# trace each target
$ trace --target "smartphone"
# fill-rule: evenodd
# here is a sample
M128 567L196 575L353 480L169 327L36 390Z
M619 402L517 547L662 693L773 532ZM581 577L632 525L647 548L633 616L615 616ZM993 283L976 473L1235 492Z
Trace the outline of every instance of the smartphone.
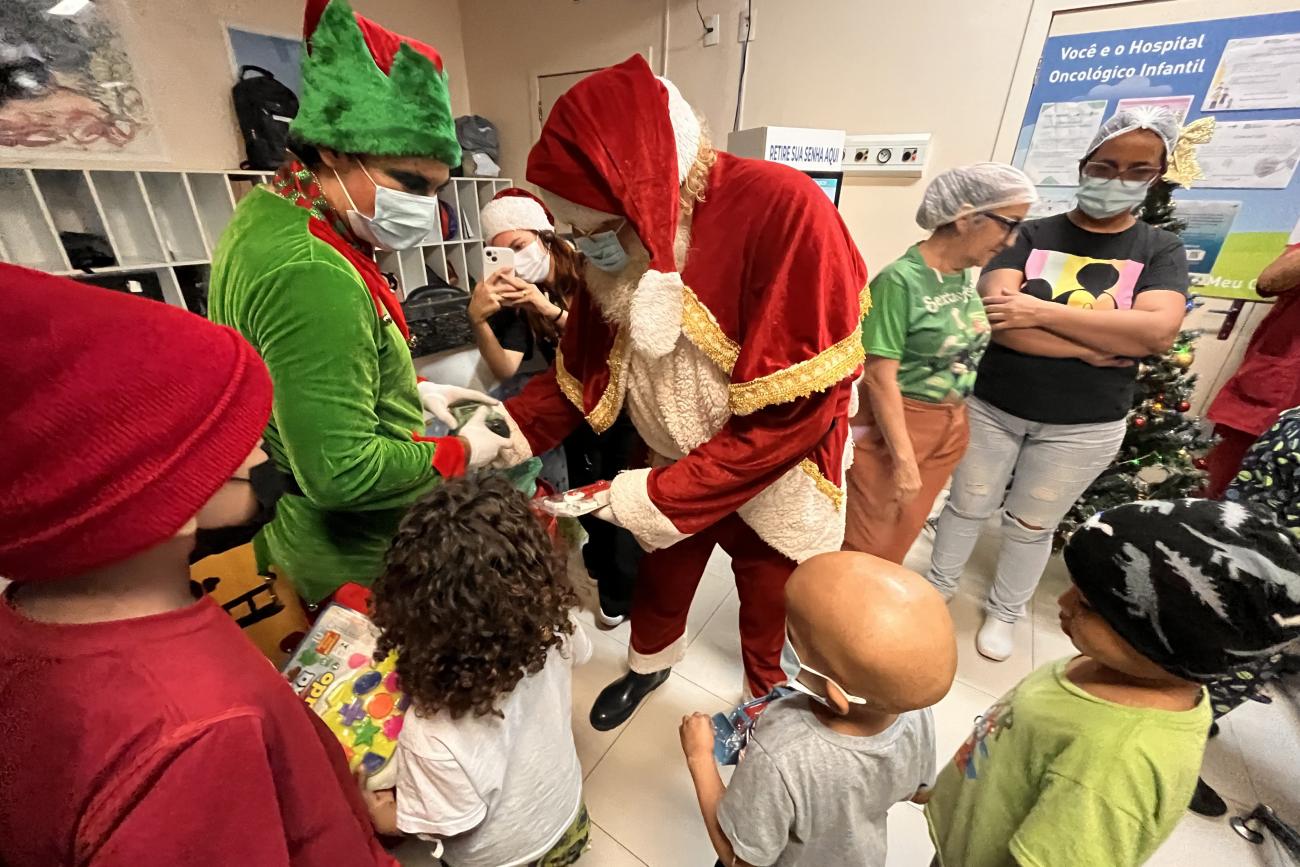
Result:
M497 271L504 268L514 269L515 263L515 254L513 250L507 247L486 246L483 250L482 267L482 279L487 280Z

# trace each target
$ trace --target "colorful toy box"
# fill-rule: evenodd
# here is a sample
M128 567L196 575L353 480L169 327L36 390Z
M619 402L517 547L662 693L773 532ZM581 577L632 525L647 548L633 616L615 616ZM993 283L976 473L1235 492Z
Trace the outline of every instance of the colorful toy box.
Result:
M392 653L379 663L373 657L380 632L366 616L336 602L325 608L282 670L292 687L339 738L352 771L362 770L369 778L371 788L385 788L392 774L391 761L410 699L401 692L396 671L396 657Z

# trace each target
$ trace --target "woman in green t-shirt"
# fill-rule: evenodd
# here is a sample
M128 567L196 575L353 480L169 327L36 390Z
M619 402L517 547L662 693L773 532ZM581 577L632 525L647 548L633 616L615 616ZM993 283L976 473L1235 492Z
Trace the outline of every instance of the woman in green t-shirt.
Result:
M1036 196L1033 184L1020 170L999 163L982 163L945 171L929 184L917 214L917 224L933 233L883 269L870 283L873 304L861 330L867 355L861 390L861 409L854 421L855 457L848 476L848 505L845 547L901 563L924 524L935 498L965 451L968 437L964 399L973 387L977 364L989 337L989 326L976 287L976 270L1011 243Z

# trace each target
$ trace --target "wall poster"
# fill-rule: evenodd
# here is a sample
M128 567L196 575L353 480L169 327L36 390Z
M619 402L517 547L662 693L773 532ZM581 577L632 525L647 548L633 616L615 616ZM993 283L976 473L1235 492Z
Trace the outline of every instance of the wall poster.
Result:
M1300 186L1295 168L1300 160L1300 12L1281 13L1054 37L1047 39L1012 160L1035 180L1044 199L1034 216L1067 210L1077 178L1077 163L1087 142L1083 132L1122 107L1154 103L1169 108L1189 123L1208 116L1216 119L1214 136L1199 148L1197 157L1206 178L1174 193L1178 217L1189 224L1184 236L1196 290L1203 295L1259 300L1253 288L1259 272L1283 250L1293 227L1300 223Z
M65 159L69 156L160 158L162 147L120 26L123 7L120 0L93 2L83 0L0 0L0 162L26 162Z

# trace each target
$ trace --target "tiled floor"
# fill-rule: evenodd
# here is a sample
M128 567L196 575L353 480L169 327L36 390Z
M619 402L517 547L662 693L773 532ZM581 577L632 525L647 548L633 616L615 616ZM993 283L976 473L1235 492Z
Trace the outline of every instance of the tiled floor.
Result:
M692 786L680 753L676 724L686 712L723 710L737 702L742 688L737 631L737 601L726 556L717 551L692 606L689 624L691 642L687 658L622 728L605 734L593 731L585 718L597 691L623 671L628 626L607 633L588 628L597 648L593 660L575 673L574 730L586 780L586 799L594 824L592 846L580 863L589 867L684 867L712 865L715 858L697 810ZM981 619L980 601L992 574L997 542L996 529L990 527L971 561L967 579L952 606L961 651L957 679L948 695L935 709L940 759L951 755L968 734L972 719L1035 666L1074 652L1057 623L1055 600L1068 581L1061 561L1054 558L1034 601L1033 612L1018 628L1016 656L1003 664L991 663L976 654L972 641ZM1238 814L1264 799L1286 819L1300 821L1300 796L1294 783L1300 770L1300 707L1281 696L1271 705L1250 704L1225 719L1222 734L1210 743L1204 771ZM1270 837L1261 847L1246 843L1229 828L1226 819L1210 820L1188 814L1172 837L1149 863L1158 867L1289 867L1292 863ZM923 815L913 804L899 804L889 813L889 867L925 867L933 856ZM930 540L921 538L907 562L920 571L928 561ZM402 857L407 865L431 863L409 845Z

